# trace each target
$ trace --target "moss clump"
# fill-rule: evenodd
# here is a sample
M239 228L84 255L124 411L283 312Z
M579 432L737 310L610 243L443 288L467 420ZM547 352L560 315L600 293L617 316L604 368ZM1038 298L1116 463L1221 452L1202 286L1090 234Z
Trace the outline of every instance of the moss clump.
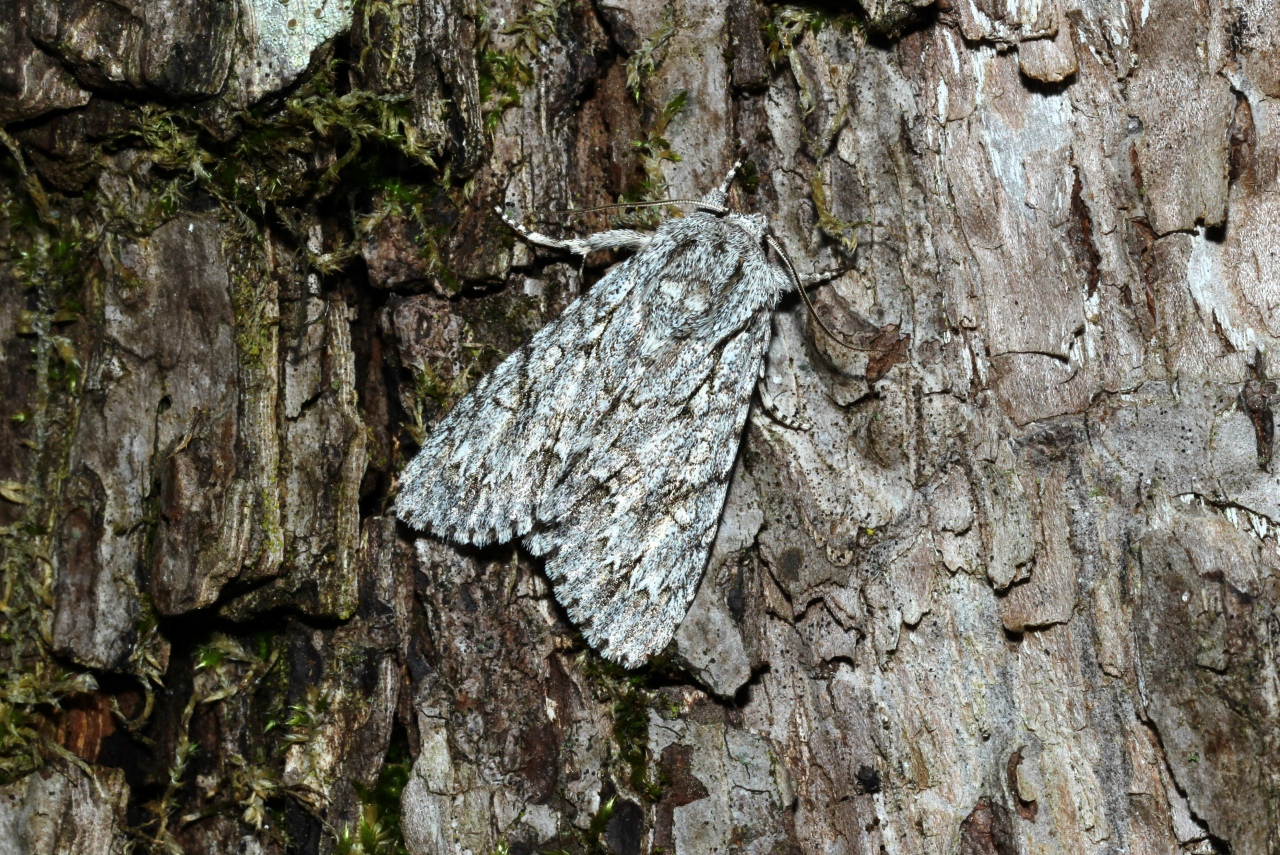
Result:
M767 53L771 64L776 68L784 57L789 58L796 45L803 37L806 32L819 33L828 25L829 19L827 15L815 9L792 5L785 5L776 8L773 15L763 24L763 33L767 47Z
M776 6L771 17L763 23L762 30L770 62L776 68L783 58L791 59L794 48L808 32L817 35L830 27L846 35L858 33L865 39L869 33L865 16L853 11L810 2L802 4L788 4Z
M678 163L683 159L665 135L670 124L687 104L687 91L679 90L671 97L659 112L644 139L632 141L631 146L634 153L638 156L645 175L638 188L623 194L620 202L624 204L660 201L668 195L669 186L662 168L664 162ZM623 222L639 225L656 226L660 217L655 209L634 211L618 219Z
M440 164L443 143L423 141L415 123L408 94L384 95L350 86L347 64L334 60L320 67L283 101L265 103L236 114L230 124L239 132L226 142L210 133L196 109L144 108L142 126L127 140L139 144L159 173L171 177L165 209L195 190L218 202L240 248L226 247L234 265L237 256L255 250L261 257L266 227L289 234L310 271L323 275L339 274L359 254L362 244L388 216L408 216L418 225L422 256L430 261L429 272L454 289L460 287L441 259L440 241L450 230L469 194L469 185L455 186L449 163ZM349 216L326 246L316 246L321 210L345 211ZM240 265L241 283L252 286L268 274L263 264ZM242 353L252 358L261 353L260 341L240 340ZM253 289L237 308L272 306L274 301L253 300ZM264 326L243 323L241 332Z
M629 674L619 666L589 651L583 653L580 662L592 686L596 700L610 704L613 717L613 736L618 749L617 756L625 768L624 780L631 790L642 798L652 802L660 799L663 791L662 783L650 774L648 744L649 710L653 703L653 695L646 687L647 675Z
M261 234L256 231L235 230L234 224L223 244L231 280L230 294L235 325L234 337L241 366L251 371L253 376L265 379L267 372L264 360L274 358L277 322L277 302L274 298L274 284L271 280Z
M752 160L747 160L743 164L739 172L738 181L744 192L749 195L753 195L757 193L760 185L760 176L757 164Z
M486 133L493 134L507 109L521 104L521 90L532 85L534 81L531 66L517 55L504 53L485 47L480 52L477 59L480 97Z
M629 684L613 706L614 723L613 728L615 740L619 748L620 756L629 768L628 783L636 793L651 801L656 801L661 797L662 789L660 782L652 778L649 773L647 744L648 740L648 715L650 700L647 693L642 691L636 678L631 678Z
M521 104L521 90L534 85L534 75L531 63L538 55L541 46L559 38L558 31L566 0L535 0L531 9L517 18L502 34L515 37L515 46L511 51L503 52L493 48L483 11L479 27L480 35L476 58L481 108L486 132L492 136L507 109Z
M411 772L411 762L402 746L394 744L373 787L357 785L356 789L361 801L360 817L355 827L346 827L338 834L336 852L340 855L407 855L400 822L402 796Z
M372 192L377 205L371 212L356 218L354 229L357 239L361 240L375 233L387 219L400 218L413 223L424 276L433 278L447 293L456 294L462 290L463 283L446 265L440 248L457 218L456 213L466 203L467 187L458 188L452 186L450 169L446 168L438 184L413 185L399 177L365 173L361 178Z
M657 30L648 37L635 54L628 58L626 65L628 89L637 103L640 102L645 81L654 74L657 68L663 62L669 42L675 31L674 6L668 3L662 22Z
M575 847L574 851L561 848L542 851L542 855L613 855L612 851L602 839L609 822L613 815L617 796L613 796L602 800L599 807L585 830L574 829L570 839ZM500 844L499 849L495 851L495 855L506 855L507 851L504 844Z
M391 828L393 822L398 831L398 823L393 816L380 814L375 805L365 804L362 808L359 821L354 828L348 826L338 834L334 851L339 855L397 855L407 852L402 840Z
M245 211L259 211L269 206L326 196L342 183L347 169L370 144L382 145L429 169L437 169L438 151L422 142L414 124L407 95L386 96L360 89L340 90L339 83L344 64L334 61L323 66L280 104L268 103L240 113L235 117L242 130L230 143L221 143L205 130L198 115L192 110L168 110L152 106L146 109L139 135L150 158L159 168L189 176L198 186L222 202Z
M16 333L31 344L26 362L33 377L31 400L20 402L10 424L22 433L19 443L34 452L23 481L8 480L0 484L0 500L18 509L12 523L0 527L0 660L8 664L0 679L0 783L6 783L38 769L53 758L84 765L56 741L56 723L68 698L98 690L95 678L85 670L63 665L52 651L54 590L54 529L70 455L70 428L77 422L81 371L78 341L86 327L80 315L88 293L101 286L93 261L101 234L101 218L96 208L82 200L47 194L36 175L28 172L15 142L0 167L0 264L10 272L19 290L12 296L21 306Z
M807 116L815 110L816 102L813 91L813 85L805 73L795 51L797 46L808 32L815 36L831 26L845 34L859 33L864 40L868 34L865 19L853 13L833 15L826 10L809 6L785 5L776 8L772 17L764 24L763 32L767 47L767 53L771 66L777 68L782 60L786 59L799 89L799 98L802 115Z
M816 209L818 229L835 241L845 253L852 255L858 247L857 229L861 226L870 224L871 220L848 221L837 218L832 212L826 193L826 186L822 176L822 167L820 162L815 168L811 180L811 198Z
M230 767L211 788L223 798L193 810L189 781L199 749L192 735L192 722L199 709L243 695L251 697L258 693L279 660L279 652L267 634L260 634L249 644L229 635L215 632L195 650L192 662L192 690L183 708L163 790L140 808L145 819L129 830L143 847L155 852L182 851L176 835L192 823L217 814L233 815L260 832L270 826L274 829L280 824L273 820L274 810L270 803L282 803L285 798L292 798L313 810L314 794L282 784L277 763L264 742L251 760L234 753L226 757Z

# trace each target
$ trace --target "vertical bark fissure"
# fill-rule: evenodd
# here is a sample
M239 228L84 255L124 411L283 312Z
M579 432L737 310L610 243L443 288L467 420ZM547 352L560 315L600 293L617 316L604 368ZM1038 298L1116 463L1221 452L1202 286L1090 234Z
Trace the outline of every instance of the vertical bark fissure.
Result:
M1280 846L1276 616L1280 574L1280 487L1272 463L1276 387L1265 362L1277 325L1280 52L1271 0L1121 3L874 0L853 11L755 2L258 0L116 4L17 0L0 13L0 547L0 814L33 851L496 852L1268 853ZM778 417L752 413L702 586L674 642L645 668L627 673L591 652L554 599L539 560L507 545L475 550L415 536L389 513L401 468L449 406L619 259L536 256L494 214L706 193L741 159L734 209L765 213L831 329L866 352L814 337L797 301L777 312L763 380ZM543 229L597 230L606 218L592 215Z

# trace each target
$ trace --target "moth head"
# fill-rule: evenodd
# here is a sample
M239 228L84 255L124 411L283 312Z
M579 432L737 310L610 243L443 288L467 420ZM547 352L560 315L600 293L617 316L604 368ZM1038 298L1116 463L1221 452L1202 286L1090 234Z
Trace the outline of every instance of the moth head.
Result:
M760 214L742 214L730 213L725 218L744 230L757 242L762 241L768 229L766 217Z

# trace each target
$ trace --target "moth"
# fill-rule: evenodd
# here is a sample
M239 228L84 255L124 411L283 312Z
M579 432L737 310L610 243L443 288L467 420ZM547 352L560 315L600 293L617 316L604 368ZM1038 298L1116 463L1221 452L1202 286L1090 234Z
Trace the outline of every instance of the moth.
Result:
M519 538L531 554L542 557L556 597L593 648L623 666L633 669L669 643L691 604L711 552L742 434L770 340L772 310L799 282L792 265L768 232L764 216L730 212L725 203L737 163L721 186L696 202L689 216L664 220L652 234L620 228L573 240L556 240L505 221L532 244L582 255L609 248L635 251L484 378L437 425L401 476L395 512L410 526L458 543L481 546ZM785 271L766 257L770 245L786 265Z

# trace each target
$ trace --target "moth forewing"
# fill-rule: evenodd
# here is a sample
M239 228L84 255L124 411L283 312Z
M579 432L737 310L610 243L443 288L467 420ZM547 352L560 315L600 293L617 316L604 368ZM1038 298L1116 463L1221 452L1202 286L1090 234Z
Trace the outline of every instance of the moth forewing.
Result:
M752 396L769 343L771 313L791 282L763 253L764 218L726 212L723 187L699 203L705 210L661 223L652 236L619 229L567 242L528 232L507 221L532 243L583 254L602 249L627 248L637 250L487 376L439 422L403 475L396 510L412 526L461 543L484 544L520 537L531 553L542 557L556 597L593 647L610 659L632 668L667 645L688 609L708 560Z

